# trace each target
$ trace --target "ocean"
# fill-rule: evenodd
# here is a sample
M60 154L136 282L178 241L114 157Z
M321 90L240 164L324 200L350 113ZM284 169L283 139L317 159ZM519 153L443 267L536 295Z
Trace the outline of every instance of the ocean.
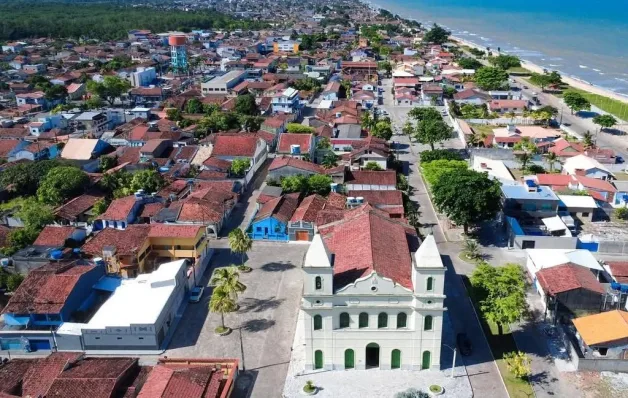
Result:
M422 0L372 0L373 4L407 18L415 19L430 27L435 22L449 29L454 35L482 46L494 49L500 48L502 52L513 54L549 70L558 70L563 74L628 96L628 0Z

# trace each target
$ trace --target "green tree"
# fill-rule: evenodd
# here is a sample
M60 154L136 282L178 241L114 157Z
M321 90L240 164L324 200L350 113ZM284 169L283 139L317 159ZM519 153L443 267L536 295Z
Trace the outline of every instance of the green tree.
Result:
M331 149L331 143L329 138L325 137L319 137L316 148L319 149Z
M162 176L158 171L150 169L145 170L141 170L134 173L131 180L130 189L132 191L127 194L131 194L139 190L142 190L147 193L151 193L159 191L165 184L165 182Z
M484 65L480 62L474 58L466 57L462 57L464 58L461 58L456 61L461 68L466 69L473 69L475 70L480 68Z
M393 67L391 63L388 61L380 61L382 62L378 62L378 69L383 70L384 70L386 76L390 76L392 72Z
M116 76L105 76L102 83L91 80L87 82L87 89L91 94L96 95L100 98L106 100L112 107L114 104L116 99L120 97L128 91L131 87L130 83L124 79Z
M489 57L488 61L493 65L504 70L515 67L520 67L521 65L520 59L517 56L501 54L495 57Z
M183 115L181 111L179 109L175 108L171 108L166 110L166 119L173 121L179 121L183 120Z
M424 163L426 162L421 163L421 167L423 175L429 184L433 185L440 179L442 175L449 172L458 171L463 171L468 169L468 165L465 161L459 160L455 160L439 159Z
M243 231L239 227L231 231L228 236L230 248L232 252L239 254L241 257L241 265L244 266L244 257L246 253L252 249L253 242L251 238Z
M363 129L371 131L375 126L377 122L373 115L369 112L363 112L361 118L361 125Z
M456 170L445 173L432 185L433 201L439 211L443 213L457 225L462 225L465 233L468 233L469 227L478 223L494 219L501 208L501 194L500 183L489 178L486 174L467 169L465 170Z
M549 152L544 155L547 162L549 166L549 173L553 173L555 169L554 166L559 160L558 156L553 152Z
M496 90L500 89L505 86L508 79L508 73L501 68L491 67L482 67L476 71L475 76L475 81L478 87L484 90Z
M410 137L414 134L415 130L415 128L410 121L406 121L402 127L401 131L403 135Z
M434 120L442 120L442 116L440 114L435 108L431 107L415 107L408 112L408 115L414 119L418 122L429 119Z
M545 91L545 88L551 84L552 79L550 75L546 73L541 74L537 73L533 73L530 77L530 82L535 85L541 87L542 91Z
M595 146L594 142L593 141L593 137L591 133L587 130L583 135L583 140L582 140L584 148L587 149L594 148Z
M307 193L310 189L309 185L309 181L308 177L301 175L295 175L293 176L286 177L281 180L281 186L284 193L289 193L298 192Z
M513 146L513 150L525 152L531 154L536 154L538 151L538 149L534 142L528 137L523 137L522 139Z
M372 136L378 138L383 139L387 141L391 139L393 134L391 123L383 120L378 122L377 122L375 126L371 131Z
M45 98L50 101L61 100L65 99L68 94L66 87L62 85L51 84L50 86L44 89Z
M628 220L628 208L624 207L622 208L617 208L615 211L615 217L621 220Z
M40 183L51 169L68 163L60 160L41 160L43 161L22 163L5 169L0 173L0 186L18 196L27 196L35 194Z
M221 289L225 291L234 302L238 299L238 294L243 292L246 290L246 286L239 280L239 274L234 265L229 267L224 267L216 269L213 274L210 283L215 289Z
M104 103L102 99L97 95L92 95L89 99L85 100L84 103L86 109L98 109L104 107Z
M191 98L193 99L188 100L186 104L186 113L191 114L198 114L203 113L203 104L200 100L196 98Z
M46 175L39 186L37 191L37 195L40 201L47 204L58 205L79 194L89 185L89 177L82 171L76 167L66 166L61 166L51 169Z
M448 41L451 32L447 30L436 24L434 24L430 30L426 32L423 38L423 42L437 44L442 44Z
M517 378L521 379L529 377L531 374L531 366L530 368L531 361L529 357L523 352L519 351L517 352L511 352L504 354L504 360L506 364L509 371Z
M589 101L583 96L579 92L571 91L567 90L563 95L563 100L567 106L571 109L571 113L578 112L582 110L589 110L591 106Z
M11 274L7 277L6 284L7 290L10 292L15 292L19 286L20 286L24 279L23 275L17 274Z
M237 158L232 161L229 171L230 171L231 175L236 176L244 176L250 167L251 166L250 159L246 158Z
M519 161L521 165L521 169L522 171L526 171L528 167L529 163L532 159L532 155L528 152L521 152L516 155L516 156Z
M425 144L429 144L432 151L435 149L434 144L441 141L451 138L454 130L441 119L423 119L418 123L416 131L416 138L419 143Z
M108 201L104 198L101 198L96 201L93 206L91 212L94 217L96 217L104 213L107 209L109 205Z
M603 115L596 115L593 119L593 123L594 123L600 126L602 130L611 128L617 124L617 120L611 115L610 114L607 114Z
M494 323L498 326L499 334L503 334L503 326L518 321L523 317L527 310L526 295L526 284L524 275L520 266L516 264L507 264L502 267L494 267L488 264L484 263L477 266L470 278L473 287L477 295L481 311L484 317L489 321Z
M102 172L106 171L118 165L118 160L117 156L107 156L103 155L99 157L99 168L101 172Z
M312 127L308 126L298 123L288 123L286 128L288 133L303 134L313 134L316 130Z
M376 171L382 171L384 170L377 162L373 161L368 161L364 167L365 170Z
M463 252L469 259L476 261L482 259L482 254L480 250L480 247L476 240L468 238L465 238Z
M216 288L213 292L209 304L209 308L210 312L215 313L219 313L221 317L221 322L220 326L215 329L215 333L224 333L231 330L225 326L224 318L224 314L234 312L236 311L238 307L234 300L230 297L229 293L222 289Z
M335 153L331 152L329 152L324 156L322 161L321 164L325 169L329 169L337 166L338 164L338 157Z
M320 195L325 196L330 192L332 180L331 176L326 175L322 174L314 174L309 177L308 181L309 191L311 193L315 193Z
M246 94L237 97L236 100L234 109L236 113L247 115L256 115L259 113L257 105L255 101L255 97L251 94Z

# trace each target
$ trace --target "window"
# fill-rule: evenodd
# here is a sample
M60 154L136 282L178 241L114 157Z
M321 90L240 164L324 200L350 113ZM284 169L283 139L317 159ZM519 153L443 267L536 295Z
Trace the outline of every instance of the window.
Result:
M315 290L321 290L322 288L322 278L319 276L318 275L315 279Z
M380 313L378 316L378 328L386 328L388 325L388 317L387 313Z
M314 318L314 330L321 330L322 328L322 316L320 315L315 315Z
M341 328L345 328L349 327L350 323L350 318L349 314L345 312L340 314L340 318L339 327Z
M589 217L589 212L583 212L582 215L582 217Z
M256 227L256 231L259 232L263 231L262 230L262 227Z
M369 314L364 312L359 314L359 328L364 328L368 327L369 319Z
M432 291L433 289L433 277L429 277L427 278L426 289L428 291Z
M427 331L432 330L433 318L431 315L427 315L424 319L424 330Z
M397 315L397 328L403 328L407 327L407 316L406 314L402 312Z

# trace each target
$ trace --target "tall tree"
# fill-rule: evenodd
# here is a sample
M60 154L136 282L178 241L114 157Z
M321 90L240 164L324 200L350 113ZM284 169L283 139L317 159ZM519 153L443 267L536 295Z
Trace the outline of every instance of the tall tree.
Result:
M243 231L239 227L230 232L228 236L229 244L231 251L240 255L241 257L241 265L244 265L244 257L246 253L252 249L253 240Z
M416 131L416 138L419 143L425 144L429 144L432 150L434 150L434 144L438 142L446 140L452 137L453 129L441 119L423 119L418 123Z
M607 129L611 128L617 124L617 120L611 115L609 114L606 114L602 115L597 115L593 118L593 122L601 127L601 130Z
M526 284L524 275L520 266L516 264L507 264L502 267L494 267L486 263L478 265L472 274L470 280L478 296L481 311L486 319L497 324L500 336L503 332L503 326L518 321L523 317L527 310L526 295Z
M448 41L451 32L447 30L436 24L434 24L430 30L426 32L423 38L423 42L431 43L436 44L442 44Z
M585 149L594 148L595 146L594 142L593 141L593 137L591 133L587 130L583 135L583 140L582 138L583 145Z
M213 292L209 304L209 311L215 313L219 313L221 317L221 322L220 326L215 329L215 333L224 333L229 331L230 329L225 326L224 318L224 314L234 312L237 310L237 305L234 300L230 297L229 293L222 289L216 288Z
M555 168L554 166L559 160L558 156L553 152L548 152L545 156L547 163L548 161L549 169L550 173L553 173Z
M229 267L223 267L215 270L210 281L210 285L217 289L223 289L235 303L239 294L246 290L246 286L239 280L239 274L234 266Z
M415 107L408 112L408 115L414 119L418 122L428 119L437 120L443 119L439 112L433 107Z
M468 170L456 170L444 174L432 185L433 200L438 210L443 213L455 223L463 226L464 232L468 233L469 227L478 223L494 219L501 208L501 192L500 183L489 178L486 174L467 169Z
M496 90L500 89L504 87L508 79L508 73L501 68L491 67L482 67L476 71L474 76L477 86L484 90Z
M376 123L375 127L371 131L371 133L374 137L386 140L386 141L391 139L393 134L392 125L388 122L383 120Z
M251 94L246 94L237 97L234 109L237 113L245 115L255 115L259 114L257 105L255 101L255 97Z
M591 106L589 101L585 97L579 93L574 91L566 91L563 96L563 99L566 105L571 109L571 113L578 112L582 110L589 110Z
M87 88L90 93L99 97L100 98L106 100L112 107L114 104L116 99L120 97L128 91L131 87L130 83L126 80L116 76L105 76L102 83L91 80L87 82Z
M335 153L331 152L329 152L324 156L321 164L322 164L323 168L328 169L335 167L338 165L338 157Z
M82 171L76 167L66 166L60 166L49 171L42 181L37 191L38 199L43 203L54 205L59 205L79 194L89 185L89 177Z

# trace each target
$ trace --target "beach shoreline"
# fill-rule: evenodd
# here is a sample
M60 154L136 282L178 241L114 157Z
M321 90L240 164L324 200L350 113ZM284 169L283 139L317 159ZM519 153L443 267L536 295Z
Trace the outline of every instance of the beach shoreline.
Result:
M568 76L561 75L563 81L570 86L590 93L599 95L620 101L628 104L628 97L619 94L612 91L578 79ZM486 50L486 48L470 41L456 36L450 36L451 39L466 46L484 51ZM529 70L534 73L544 73L544 68L526 60L521 60L522 67Z
M562 80L571 87L585 91L589 93L598 95L616 100L628 104L628 95L625 95L586 81L565 73L559 70L557 71L561 73ZM544 68L538 65L533 62L521 59L522 67L523 67L535 73L542 73L549 68ZM450 38L466 46L479 49L485 51L486 47L455 35L451 35ZM384 9L394 13L394 5L382 6L367 0L361 0L362 3L373 9ZM419 22L420 22L416 17L406 17L405 18Z

